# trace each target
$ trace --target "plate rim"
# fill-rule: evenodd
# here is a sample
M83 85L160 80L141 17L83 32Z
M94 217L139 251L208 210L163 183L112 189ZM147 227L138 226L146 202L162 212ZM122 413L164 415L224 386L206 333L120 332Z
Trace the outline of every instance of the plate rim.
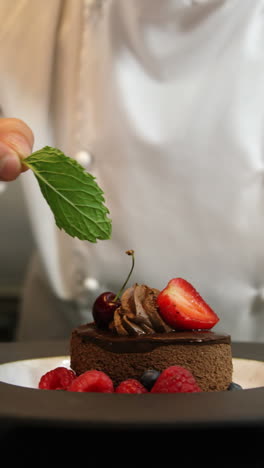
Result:
M102 429L119 429L123 430L144 429L158 430L162 429L229 428L264 428L264 388L260 387L234 392L209 392L186 394L154 394L140 395L83 393L56 391L41 391L35 388L28 388L0 382L0 421L5 425L28 425L42 427L47 426L69 428ZM0 363L45 357L55 357L59 355L68 356L69 344L67 340L30 343L16 343L0 344ZM264 343L241 343L232 343L233 351L233 357L263 361L264 351Z

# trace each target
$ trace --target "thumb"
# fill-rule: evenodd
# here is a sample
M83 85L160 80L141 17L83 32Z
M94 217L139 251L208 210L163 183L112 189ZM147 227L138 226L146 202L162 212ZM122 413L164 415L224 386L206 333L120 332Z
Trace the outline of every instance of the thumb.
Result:
M0 180L9 181L16 179L20 173L27 169L22 165L22 159L30 154L31 154L34 141L34 137L30 128L21 120L13 118L2 118L0 121Z

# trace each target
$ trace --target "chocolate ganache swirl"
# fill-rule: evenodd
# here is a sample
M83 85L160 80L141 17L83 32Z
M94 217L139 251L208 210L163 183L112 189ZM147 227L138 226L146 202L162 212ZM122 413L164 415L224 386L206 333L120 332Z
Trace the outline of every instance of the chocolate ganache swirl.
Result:
M113 320L110 324L109 329L121 336L128 335L139 335L161 333L167 333L173 330L171 327L164 322L159 313L157 303L157 297L160 291L154 288L150 288L145 285L140 285L136 283L124 292L121 298L121 304L115 311Z

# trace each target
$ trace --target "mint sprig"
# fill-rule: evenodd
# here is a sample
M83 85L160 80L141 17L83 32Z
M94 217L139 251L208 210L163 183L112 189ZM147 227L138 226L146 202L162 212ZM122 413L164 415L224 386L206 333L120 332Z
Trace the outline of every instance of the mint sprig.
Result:
M104 205L105 200L103 192L96 182L95 177L84 170L84 168L73 159L67 156L58 149L47 146L35 152L23 160L23 164L32 170L38 181L42 193L54 214L56 225L71 236L92 242L97 242L97 240L105 240L111 238L111 230L112 226L111 221L107 216L109 212L108 208Z

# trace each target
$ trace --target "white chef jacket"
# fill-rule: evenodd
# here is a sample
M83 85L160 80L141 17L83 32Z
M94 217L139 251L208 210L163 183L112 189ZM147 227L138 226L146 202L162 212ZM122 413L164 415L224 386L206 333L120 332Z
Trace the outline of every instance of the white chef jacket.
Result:
M93 244L70 237L55 226L54 218L30 170L21 177L36 243L53 291L61 299L91 304L94 290L119 290L130 267L130 258L123 253L128 249L135 249L136 265L131 281L163 289L171 278L180 276L191 282L221 318L215 329L229 332L235 341L264 341L264 109L264 0L66 0L1 0L0 5L0 104L4 116L22 118L32 129L35 136L35 151L46 145L56 146L70 156L84 162L103 190L112 221L112 239Z

